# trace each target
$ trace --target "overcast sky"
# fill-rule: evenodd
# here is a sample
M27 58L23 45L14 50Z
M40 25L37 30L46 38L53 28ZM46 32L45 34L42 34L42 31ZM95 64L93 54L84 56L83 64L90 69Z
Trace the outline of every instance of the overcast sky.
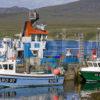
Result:
M53 5L63 4L75 1L79 1L77 0L0 0L0 7L10 7L14 6L25 7L31 9L43 7Z

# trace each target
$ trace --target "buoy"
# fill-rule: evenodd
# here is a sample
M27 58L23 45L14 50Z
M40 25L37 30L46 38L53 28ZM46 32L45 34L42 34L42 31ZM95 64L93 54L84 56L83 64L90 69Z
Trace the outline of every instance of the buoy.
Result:
M60 74L60 70L58 69L54 69L53 72L55 75L59 75Z
M98 57L96 55L92 55L92 60L94 60Z
M55 95L53 96L53 100L59 100L59 96Z

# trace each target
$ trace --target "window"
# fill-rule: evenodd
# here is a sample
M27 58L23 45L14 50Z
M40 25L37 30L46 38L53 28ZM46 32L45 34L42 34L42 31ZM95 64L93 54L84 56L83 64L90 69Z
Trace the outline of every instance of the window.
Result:
M100 63L98 63L98 64L100 68Z
M9 64L9 69L12 70L13 70L13 64Z
M92 63L88 63L88 67L92 67L93 66Z
M31 37L32 41L35 41L35 36L34 33Z
M0 65L0 69L2 69L2 65Z
M98 67L97 63L93 63L94 67Z
M40 41L41 39L41 35L37 35L37 41Z
M43 41L46 41L46 35L43 35Z
M35 48L39 48L40 46L40 44L39 43L35 43L34 46Z
M35 51L32 51L34 56L36 57L38 55L38 51L34 50Z
M7 65L7 64L4 64L3 67L6 71L8 66Z

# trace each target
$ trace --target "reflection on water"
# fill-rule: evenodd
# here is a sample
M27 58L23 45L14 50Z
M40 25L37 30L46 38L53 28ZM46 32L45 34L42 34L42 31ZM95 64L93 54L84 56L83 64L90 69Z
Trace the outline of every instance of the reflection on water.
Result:
M81 94L81 99L84 100L84 99L88 100L100 100L100 86L100 82L93 82L95 83L91 82L90 83L86 83L81 85L80 96ZM99 99L98 99L98 98L99 98Z
M67 81L64 85L64 92L65 96L64 94L65 98L64 100L80 100L79 91L78 93L79 88L78 90L78 85L76 84L72 81Z
M64 86L56 86L48 87L50 86L46 87L34 87L18 88L1 88L0 91L0 100L100 100L100 99L92 99L95 98L100 98L99 94L100 88L100 83L92 83L78 84L74 84L74 82L73 81L69 81L65 83Z
M52 87L38 87L24 88L9 88L1 89L0 92L0 97L1 99L0 100L3 99L12 100L10 99L15 100L24 100L22 99L29 100L64 100L64 97L63 86L54 86Z
M4 88L0 89L0 100L2 99L5 100L80 100L79 97L79 95L75 89L75 87L74 82L67 82L64 86L60 86L44 87L33 87L27 88L29 87L25 88Z
M100 83L98 82L93 82L89 83L86 83L82 85L81 89L85 91L100 91Z

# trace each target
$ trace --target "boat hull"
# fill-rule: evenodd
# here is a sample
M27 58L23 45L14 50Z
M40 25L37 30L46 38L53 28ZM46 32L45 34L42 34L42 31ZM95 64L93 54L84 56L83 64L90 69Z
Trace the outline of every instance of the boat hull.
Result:
M100 72L87 71L80 71L81 76L87 81L100 81Z
M14 87L18 87L33 86L40 86L45 85L43 86L48 85L59 85L63 84L64 78L63 76L59 77L50 76L46 77L41 77L27 76L14 76L0 75L0 85L3 86Z

